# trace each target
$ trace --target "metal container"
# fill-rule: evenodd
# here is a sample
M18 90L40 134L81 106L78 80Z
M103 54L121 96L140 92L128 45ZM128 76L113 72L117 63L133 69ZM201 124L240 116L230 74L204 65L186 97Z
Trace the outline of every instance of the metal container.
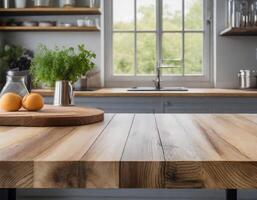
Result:
M256 71L246 70L240 70L239 74L238 72L239 82L239 88L241 89L245 89L256 88L257 86L257 75Z
M239 28L241 23L241 16L240 5L240 1L238 0L228 0L228 26L234 28Z
M10 7L10 3L9 0L4 0L3 2L3 6L6 10L7 9Z
M86 76L85 77L81 77L74 85L76 91L87 91L88 89L88 83L87 85L88 81L88 80Z
M37 7L49 7L50 5L50 0L34 0L34 6Z
M95 0L89 0L89 7L92 8L96 7L96 3Z
M74 104L74 95L73 88L72 84L68 81L56 81L55 86L54 101L54 105L57 106L73 106Z

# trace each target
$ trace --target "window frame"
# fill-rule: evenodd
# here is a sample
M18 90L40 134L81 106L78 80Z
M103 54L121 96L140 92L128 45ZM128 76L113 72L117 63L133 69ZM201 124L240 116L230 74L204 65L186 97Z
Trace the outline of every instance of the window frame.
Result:
M204 53L203 58L203 75L189 75L183 76L179 75L163 75L162 80L163 86L168 85L192 87L212 87L213 83L213 72L212 51L211 47L213 43L212 26L213 9L213 4L212 0L203 0L204 4L204 8L203 12L204 16L203 27L203 41L204 45L203 50ZM105 60L104 64L105 70L105 85L108 87L128 87L144 85L145 86L153 86L152 82L156 77L156 75L140 75L136 76L126 75L113 75L113 32L118 32L113 30L113 0L108 1L104 1L104 16L105 20L104 37L104 54ZM156 10L157 14L156 25L156 31L137 31L136 29L132 31L120 31L125 33L130 32L134 33L135 31L140 32L145 32L156 33L156 44L157 58L161 55L162 46L161 35L166 32L169 33L176 32L180 33L184 31L183 35L187 32L196 32L184 30L184 24L181 31L168 31L162 30L162 22L161 17L157 17L162 15L162 0L156 0Z

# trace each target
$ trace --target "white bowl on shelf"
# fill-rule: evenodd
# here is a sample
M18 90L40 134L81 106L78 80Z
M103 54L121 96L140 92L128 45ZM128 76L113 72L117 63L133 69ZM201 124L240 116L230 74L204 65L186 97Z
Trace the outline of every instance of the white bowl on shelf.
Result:
M15 7L18 8L26 8L26 5L27 1L25 0L15 0Z
M59 6L62 7L74 7L76 3L76 1L74 0L60 0L59 2Z
M84 27L85 25L85 20L83 19L78 19L77 22L77 26L80 27Z

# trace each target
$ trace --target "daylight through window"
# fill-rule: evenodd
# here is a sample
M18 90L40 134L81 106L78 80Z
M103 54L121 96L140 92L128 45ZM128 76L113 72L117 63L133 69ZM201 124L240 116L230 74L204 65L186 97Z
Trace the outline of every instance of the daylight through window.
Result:
M163 74L175 76L192 76L204 74L204 39L205 35L204 16L204 0L125 0L113 0L113 22L112 39L113 43L112 62L112 74L115 76L145 76L154 75L156 66L157 60L162 60L162 67L168 67L163 69Z

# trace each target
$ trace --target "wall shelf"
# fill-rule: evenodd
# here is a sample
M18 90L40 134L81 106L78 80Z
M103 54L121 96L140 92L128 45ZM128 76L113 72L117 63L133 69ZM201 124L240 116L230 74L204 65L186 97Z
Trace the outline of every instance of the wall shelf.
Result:
M14 31L25 31L23 32L30 31L37 31L41 32L45 31L50 32L56 32L60 31L67 32L96 32L101 31L96 27L55 27L34 27L16 26L0 26L0 31L7 31L5 32Z
M250 27L248 28L228 28L221 32L220 35L223 36L257 36L257 27Z
M27 8L19 9L15 8L5 9L1 8L0 11L0 16L28 16L47 15L100 15L101 13L100 9L98 8L85 8L81 7L83 8Z

